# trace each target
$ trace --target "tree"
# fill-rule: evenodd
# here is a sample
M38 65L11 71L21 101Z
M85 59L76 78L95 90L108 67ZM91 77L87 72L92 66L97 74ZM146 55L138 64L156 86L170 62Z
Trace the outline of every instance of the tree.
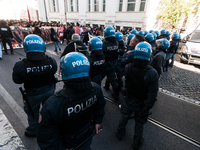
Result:
M190 15L194 15L195 16L199 12L200 0L160 0L158 8L159 12L157 16L157 19L156 24L160 24L162 28L169 29L173 26L176 28L180 22L180 21L184 21L182 23L183 26L183 23L187 23L188 18Z

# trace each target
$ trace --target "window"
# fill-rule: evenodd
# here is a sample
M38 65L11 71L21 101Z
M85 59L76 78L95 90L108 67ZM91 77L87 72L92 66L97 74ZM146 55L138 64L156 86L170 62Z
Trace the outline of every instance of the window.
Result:
M135 9L135 1L137 0L128 0L127 12L128 11L134 11Z
M123 1L124 0L120 0L119 3L119 11L122 11Z
M58 0L49 0L50 12L59 12L58 5Z
M67 1L68 0L65 0L64 3L65 7L64 5L65 11L66 12L68 12Z
M144 11L145 7L145 1L147 0L141 0L140 7L140 11Z
M103 12L105 12L106 2L106 0L103 0Z
M77 13L79 10L79 1L77 0Z
M94 0L94 11L99 11L99 0Z
M90 12L91 0L88 0L88 11Z
M73 0L71 0L71 12L73 12Z

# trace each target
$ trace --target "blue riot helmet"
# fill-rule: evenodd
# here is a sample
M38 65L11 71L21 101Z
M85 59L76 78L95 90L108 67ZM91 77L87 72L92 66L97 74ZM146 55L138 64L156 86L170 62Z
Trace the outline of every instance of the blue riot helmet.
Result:
M150 30L149 33L155 32L154 31L154 30Z
M110 37L115 37L115 31L112 27L108 26L110 27L106 27L104 31L104 36L105 38Z
M145 40L148 42L152 42L154 39L154 38L153 34L149 33L145 36Z
M170 35L170 32L168 31L166 31L166 35Z
M179 40L181 40L181 35L179 33Z
M79 52L71 52L61 58L61 69L62 79L65 80L77 78L85 77L89 76L90 64L87 57L83 54Z
M172 39L177 40L175 39L179 39L179 34L176 33L172 35Z
M166 39L159 39L155 41L157 42L156 43L158 47L165 50L169 48L170 44L168 40Z
M159 31L155 31L153 32L157 34L157 38L159 35Z
M127 45L131 44L130 43L130 40L136 35L132 34L129 34L128 37Z
M132 30L131 33L132 34L136 35L137 33L138 35L138 31L136 30Z
M43 40L40 36L33 34L29 34L31 35L27 35L24 40L23 42L23 46L26 53L31 52L45 52L45 44Z
M162 29L164 30L159 31L161 32L161 35L165 35L166 34L166 30Z
M144 36L144 31L141 31L141 30L137 33L139 34L143 36Z
M99 38L96 37L92 38L89 42L89 49L90 51L97 50L101 50L103 45L102 41L99 39Z
M157 38L157 34L153 32L152 35L154 36L154 40L158 39Z
M148 31L144 31L144 35L145 37L148 33Z
M116 32L115 35L116 40L119 41L123 41L123 34L120 32Z
M150 44L146 42L141 42L137 44L134 50L134 58L148 60L150 60L151 52L152 52L152 48Z

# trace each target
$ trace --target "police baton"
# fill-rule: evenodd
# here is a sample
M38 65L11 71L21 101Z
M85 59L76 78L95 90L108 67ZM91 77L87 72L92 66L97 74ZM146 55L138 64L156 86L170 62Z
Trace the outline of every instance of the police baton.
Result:
M74 148L68 150L77 150L79 148L90 139L95 135L96 135L96 131L94 131L90 136L77 146ZM102 125L101 127L98 128L98 130L103 129Z
M33 113L33 111L28 100L25 92L22 88L21 86L19 89L22 95L24 102L26 102L28 108L30 112L32 117L33 117L34 120L35 118L35 117Z
M144 114L140 116L138 115L131 116L127 119L133 119L138 117L142 117L151 115L153 113L150 112L145 114Z

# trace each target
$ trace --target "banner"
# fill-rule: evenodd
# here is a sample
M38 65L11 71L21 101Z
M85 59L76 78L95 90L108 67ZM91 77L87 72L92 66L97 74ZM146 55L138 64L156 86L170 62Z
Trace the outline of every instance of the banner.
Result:
M34 27L30 28L26 28L15 26L10 26L11 31L13 35L12 43L13 49L19 48L23 48L23 41L26 36L30 34L33 34ZM50 36L51 31L51 27L41 27L40 29L42 33L41 36L45 43L45 44L52 43ZM57 27L53 27L55 31L59 31L57 32L60 33L62 33L62 29ZM7 45L7 49L10 49L8 43ZM60 34L58 34L60 35L62 34Z

